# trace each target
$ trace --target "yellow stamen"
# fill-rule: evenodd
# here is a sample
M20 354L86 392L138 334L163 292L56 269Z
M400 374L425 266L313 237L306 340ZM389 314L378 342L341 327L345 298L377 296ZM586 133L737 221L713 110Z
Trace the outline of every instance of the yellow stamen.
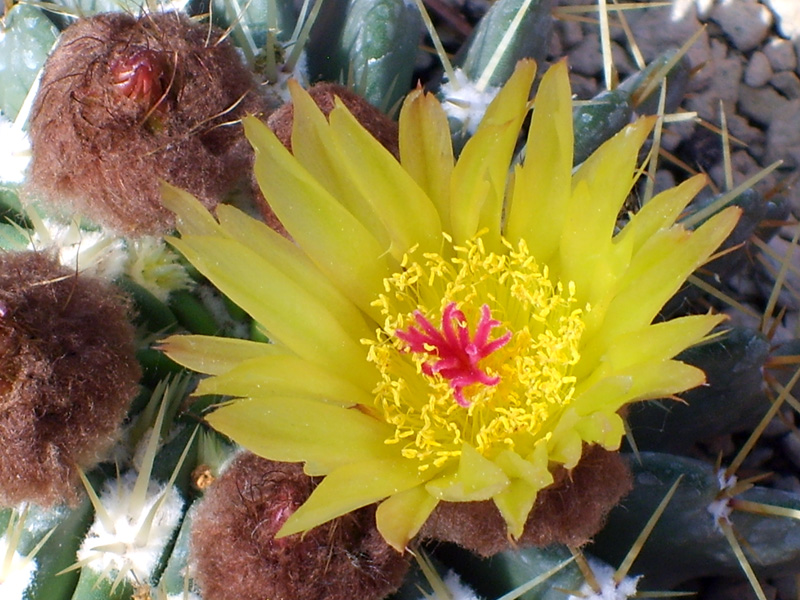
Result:
M403 258L403 270L384 280L384 291L375 302L385 319L375 338L364 342L369 345L369 361L375 364L381 376L375 391L375 406L386 421L395 427L394 436L386 440L388 444L401 444L403 457L420 460L419 469L444 466L450 459L459 457L465 441L485 456L492 458L507 448L525 456L533 451L535 443L550 430L542 425L553 420L572 400L576 380L571 371L580 358L579 349L585 310L576 306L574 283L551 282L548 268L538 264L521 241L516 249L506 242L507 252L500 254L487 251L480 238L461 246L450 246L441 253L426 253L417 258L413 251ZM439 323L446 308L453 303L471 324L480 321L482 306L489 305L492 318L502 323L501 330L511 332L511 340L482 359L480 365L487 377L500 378L494 386L476 383L463 388L469 403L454 402L454 387L448 379L430 369L431 352L410 352L408 344L395 334L419 323L415 316L421 313L430 323Z

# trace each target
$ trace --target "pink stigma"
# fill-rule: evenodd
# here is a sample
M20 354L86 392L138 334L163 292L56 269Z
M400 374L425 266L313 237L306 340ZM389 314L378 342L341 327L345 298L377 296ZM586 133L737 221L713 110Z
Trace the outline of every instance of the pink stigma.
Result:
M450 302L443 311L441 331L437 330L419 310L413 313L419 328L412 325L406 331L396 330L396 336L407 344L412 352L431 354L437 357L436 363L426 362L421 369L427 375L438 374L449 380L455 399L460 406L467 407L471 404L464 398L463 389L471 384L495 385L500 382L500 377L491 377L477 366L479 361L507 344L512 334L508 332L500 338L491 341L487 340L492 330L502 323L491 318L490 307L485 303L481 309L481 317L471 340L464 313L457 309L455 302Z

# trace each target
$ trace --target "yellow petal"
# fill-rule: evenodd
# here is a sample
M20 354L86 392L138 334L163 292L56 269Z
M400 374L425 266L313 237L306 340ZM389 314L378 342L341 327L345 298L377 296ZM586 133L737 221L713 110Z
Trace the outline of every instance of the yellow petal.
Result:
M634 236L633 251L637 252L659 229L671 227L688 204L707 183L707 177L702 174L698 174L675 187L669 188L656 195L639 210L621 232L620 236Z
M583 442L575 427L581 418L574 408L570 407L563 411L550 436L546 441L549 460L560 463L566 468L570 469L574 468L581 458L583 447ZM609 381L605 382L605 388L613 392L612 382L620 386L624 386L627 382L620 378L613 382Z
M390 251L399 261L412 246L418 246L421 252L440 251L442 238L442 224L435 206L415 181L400 165L396 158L375 139L339 101L330 115L330 129L333 137L345 151L340 157L339 167L348 171L350 184L357 189L387 230L391 241Z
M599 366L606 372L615 372L635 364L672 358L687 348L699 342L715 327L727 318L723 315L708 315L685 316L647 326L612 339L602 338L595 338L590 346L581 350L581 358L574 375L582 379L588 376L590 372Z
M609 293L628 266L633 249L633 241L622 238L612 241L618 214L634 182L633 176L639 150L652 128L653 119L642 119L625 128L605 143L585 161L573 178L573 186L560 243L559 262L559 275L562 281L574 281L581 300L594 306Z
M510 481L502 469L479 453L470 444L463 444L457 471L439 477L428 482L425 487L431 495L441 500L459 502L468 501L487 500L506 488Z
M566 62L560 61L550 67L543 77L537 93L526 145L524 166L516 171L506 228L507 239L515 246L520 238L526 240L529 249L539 262L546 263L555 252L560 239L571 187L573 152L573 130L571 93Z
M365 387L374 384L374 374L366 363L366 350L330 313L325 305L309 294L307 290L289 279L263 258L233 240L214 237L189 236L171 242L191 263L235 303L265 327L275 339L299 356L336 372L340 372L349 379Z
M217 209L217 215L225 233L263 257L288 278L295 282L325 304L329 311L343 324L347 324L352 337L359 339L372 335L374 326L367 326L363 314L339 289L335 287L297 246L271 229L266 224L251 217L231 206L222 204ZM374 309L375 317L380 313Z
M166 353L175 362L194 371L205 374L218 375L225 373L236 367L242 362L256 357L283 354L286 350L276 345L240 339L200 335L173 335L159 342L159 349Z
M198 384L195 395L207 395L205 394L257 398L275 396L301 397L320 400L347 407L357 404L372 405L373 395L344 379L298 357L289 355L274 355L254 358L242 362L236 367L221 375L203 380Z
M168 183L162 181L161 186L162 204L176 214L176 228L183 235L225 235L220 227L205 207L191 194Z
M558 259L550 264L561 280L574 282L578 300L581 305L589 304L593 309L600 309L615 296L617 283L627 270L633 253L631 240L621 239L615 243L612 239L613 227L606 228L611 213L608 209L610 205L596 192L591 191L586 181L579 181L573 190L562 235ZM615 206L614 215L620 206Z
M359 220L343 207L285 148L265 124L253 117L246 117L243 121L246 135L256 150L255 173L260 186L270 206L297 243L328 278L346 295L360 307L368 306L382 288L382 281L396 270L397 265L390 262L387 251Z
M389 235L379 216L373 209L369 202L351 183L352 173L341 164L342 158L351 148L343 149L331 133L328 120L306 90L301 87L295 80L289 80L288 85L292 98L294 114L292 133L292 153L297 159L317 180L328 192L338 200L374 235L381 245L389 247L390 242Z
M537 458L533 461L524 459L515 452L508 450L502 451L494 461L512 480L517 479L522 479L537 489L541 489L553 483L553 478L547 466L546 448L544 444L538 444L535 453ZM545 460L539 460L540 455Z
M552 445L549 452L551 460L555 462L560 463L567 469L573 469L578 463L582 455L583 441L577 431L573 429L564 432L560 435L553 437Z
M622 438L625 434L625 430L623 420L616 412L608 411L597 411L581 419L575 426L576 430L580 435L583 441L592 444L598 444L611 451L615 451L619 449Z
M382 502L378 507L376 513L376 523L378 530L386 541L399 552L404 552L408 543L418 532L437 505L439 501L429 494L424 487L420 485L391 496Z
M432 94L427 94L420 90L410 92L403 105L399 120L399 146L402 166L424 191L438 210L442 223L450 224L450 207L449 184L454 162L450 131L446 115L439 102Z
M599 229L610 233L615 225L617 215L632 187L640 149L656 122L656 117L644 117L627 126L601 145L577 170L573 177L573 187L580 182L586 182L598 202L603 208L602 223L598 224Z
M222 406L206 417L207 422L215 429L254 453L271 460L286 462L309 462L314 465L315 474L326 473L345 465L375 459L382 459L396 455L396 451L384 443L393 433L385 424L354 409L349 409L308 399L280 397L236 400Z
M506 523L509 535L514 538L518 538L522 536L527 519L534 504L540 488L534 486L523 480L513 480L508 488L493 497L494 502Z
M487 232L483 237L486 244L498 246L500 238L500 227L509 166L522 122L526 114L529 94L536 68L533 61L521 61L507 82L487 109L486 113L475 133L465 146L452 173L450 190L451 206L450 210L452 234L456 243L461 243L472 238L481 229L486 228Z
M651 322L669 298L675 294L691 273L703 264L734 228L742 211L736 207L730 207L708 220L699 230L690 233L677 226L669 230L658 230L632 259L630 268L619 282L620 290L609 306L597 335L613 337L621 333L638 329Z
M581 384L570 407L583 417L596 411L608 410L615 411L625 404L635 401L668 397L705 383L705 375L701 369L675 360L665 360L635 365L598 380L587 380Z
M344 514L393 495L418 486L426 480L420 473L415 462L402 458L371 460L343 465L325 477L309 498L284 524L275 537L281 537L309 530Z

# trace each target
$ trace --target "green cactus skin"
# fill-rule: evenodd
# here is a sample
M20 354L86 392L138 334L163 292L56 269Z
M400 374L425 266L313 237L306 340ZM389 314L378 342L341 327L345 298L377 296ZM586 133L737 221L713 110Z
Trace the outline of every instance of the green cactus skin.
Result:
M410 87L422 22L419 12L413 2L402 0L335 0L324 6L313 28L308 46L309 75L312 80L338 81L346 84L364 97L372 104L384 112L395 111Z
M630 464L634 477L634 489L610 515L607 525L598 535L590 551L613 565L622 558L666 492L679 476L683 477L677 491L650 535L633 567L634 572L644 574L643 587L650 589L669 589L689 579L711 575L742 576L742 569L723 534L717 527L708 507L715 500L720 488L717 474L711 464L670 454L641 453L639 459L630 455ZM800 520L734 511L731 518L734 530L744 546L751 565L759 576L773 576L796 573L800 558ZM741 499L800 510L800 497L780 490L755 487L737 496Z
M258 50L266 48L270 30L280 42L288 41L297 21L297 12L293 3L286 0L253 0L249 2L242 2L235 0L192 0L187 7L188 14L197 15L211 13L213 24L224 30L233 26L232 39L239 45L252 42Z
M471 81L485 80L483 87L489 86L496 87L501 86L510 76L517 62L524 58L532 58L541 65L546 55L552 22L551 12L553 7L553 0L499 0L494 4L475 29L456 57L455 66L460 67ZM501 57L494 58L497 49L501 46L501 41L505 47Z
M32 506L25 522L26 529L21 538L17 550L22 555L28 555L48 532L52 532L36 554L36 566L31 583L23 595L23 600L66 600L70 598L78 580L78 571L60 573L74 562L76 552L91 522L93 514L91 502L85 498L75 507L59 507L48 509Z
M46 58L58 35L57 29L38 8L24 4L15 4L0 23L0 105L0 110L5 118L11 120L15 119Z

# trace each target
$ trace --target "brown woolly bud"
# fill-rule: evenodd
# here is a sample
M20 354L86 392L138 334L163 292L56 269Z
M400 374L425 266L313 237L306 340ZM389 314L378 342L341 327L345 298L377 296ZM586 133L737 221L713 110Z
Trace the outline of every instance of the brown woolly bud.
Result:
M129 302L103 281L74 273L43 253L0 253L0 422L0 502L9 506L25 501L48 505L77 499L78 469L88 470L103 458L116 439L120 425L132 400L138 391L140 369L135 357L134 331L129 321Z
M520 539L513 542L508 538L506 524L492 501L464 503L440 503L422 528L420 538L452 542L485 557L516 547L535 546L543 547L553 544L563 544L574 547L583 546L601 529L608 512L631 488L631 475L625 463L618 453L607 451L598 446L586 447L582 460L572 471L561 470L556 473L556 481L549 487L540 491Z
M408 560L388 546L375 527L375 506L360 509L307 532L278 539L273 538L284 522L311 494L317 481L304 474L301 465L273 462L245 452L209 488L198 510L192 529L192 556L204 600L236 600L264 598L271 600L378 600L395 591L400 585L408 567Z
M120 12L80 20L63 32L58 44L46 63L39 92L32 111L30 129L33 156L29 174L29 193L85 216L109 229L128 235L155 234L170 230L174 216L161 205L159 182L163 179L196 195L210 209L242 182L247 182L252 164L252 151L237 120L247 113L260 113L265 105L252 76L230 44L218 41L222 32L175 13L151 14L138 18Z

